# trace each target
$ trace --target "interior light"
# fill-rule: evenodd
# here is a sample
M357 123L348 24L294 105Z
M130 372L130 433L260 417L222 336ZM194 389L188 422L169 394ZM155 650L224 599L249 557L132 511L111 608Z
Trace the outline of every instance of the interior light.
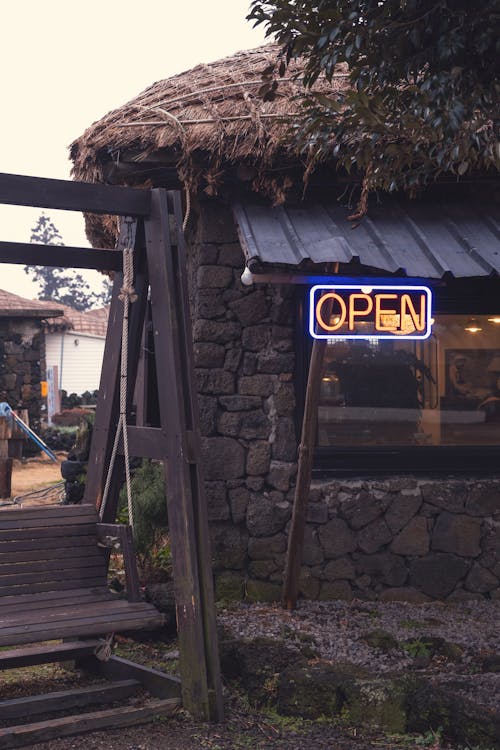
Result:
M481 331L482 329L480 325L478 320L474 318L470 318L466 326L465 325L465 330L471 333L476 333Z

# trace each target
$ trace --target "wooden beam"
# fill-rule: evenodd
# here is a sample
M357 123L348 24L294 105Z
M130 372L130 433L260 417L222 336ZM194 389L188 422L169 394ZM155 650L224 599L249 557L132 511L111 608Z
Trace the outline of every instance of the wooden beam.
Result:
M48 209L59 209L102 214L127 215L145 218L150 212L150 191L146 189L138 189L72 181L58 180L29 176L0 173L0 204L40 207Z
M135 457L141 457L159 460L165 459L167 438L163 429L154 427L128 426L127 428L129 455ZM118 450L120 454L123 454L123 437L121 437Z
M10 669L48 663L63 661L70 661L92 655L97 647L102 644L102 640L98 639L87 640L79 640L57 644L53 644L34 647L29 647L0 651L0 669Z
M140 665L121 657L113 656L107 661L100 661L94 656L88 656L77 662L77 666L106 678L116 680L131 679L138 680L153 697L162 699L181 697L181 680L175 676L144 665Z
M108 271L122 271L122 254L116 250L106 249L96 249L79 247L7 242L1 241L0 246L0 263L5 263L54 267L81 268Z
M20 747L59 738L97 730L128 726L148 722L153 716L162 716L172 714L180 705L179 699L168 699L151 701L139 707L131 706L81 714L29 724L0 728L0 749Z
M37 715L41 715L56 711L60 711L125 700L139 691L140 683L136 680L126 679L103 685L94 685L33 696L24 697L5 700L0 703L0 721L4 721Z

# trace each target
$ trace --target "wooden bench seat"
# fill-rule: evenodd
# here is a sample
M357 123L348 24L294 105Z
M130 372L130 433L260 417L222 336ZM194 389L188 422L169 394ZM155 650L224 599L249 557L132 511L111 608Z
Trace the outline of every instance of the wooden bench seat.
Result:
M72 506L55 506L0 510L0 647L60 639L101 635L111 632L158 628L163 624L163 617L152 605L140 600L133 554L126 541L131 539L126 527L99 524L96 509L92 505ZM114 543L121 543L125 564L127 587L127 599L110 591L107 582L107 571L109 552L105 540L114 535Z

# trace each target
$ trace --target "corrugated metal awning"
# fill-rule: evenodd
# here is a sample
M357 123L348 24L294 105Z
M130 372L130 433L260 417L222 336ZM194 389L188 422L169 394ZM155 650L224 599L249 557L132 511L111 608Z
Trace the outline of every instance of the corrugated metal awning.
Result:
M414 201L397 202L388 198L383 205L371 208L368 216L353 224L347 218L352 211L340 206L323 203L305 204L298 206L271 207L244 202L234 203L233 210L241 242L250 270L254 272L271 267L304 267L308 261L317 264L338 262L344 264L414 277L438 279L448 274L456 278L486 276L500 273L500 210L496 205L477 205L460 201L442 204Z

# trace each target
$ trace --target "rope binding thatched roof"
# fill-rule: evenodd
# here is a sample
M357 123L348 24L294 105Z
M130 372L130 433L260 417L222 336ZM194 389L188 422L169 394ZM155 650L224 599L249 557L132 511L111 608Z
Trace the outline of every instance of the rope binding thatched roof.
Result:
M238 176L251 182L254 190L274 195L275 200L280 200L278 182L273 172L278 166L281 173L300 166L300 159L295 149L289 125L300 109L295 97L303 88L296 74L301 68L296 62L280 80L276 97L271 101L264 101L259 95L263 72L277 62L278 46L271 44L255 49L241 52L210 64L199 65L188 71L155 83L119 109L113 110L91 126L70 146L74 178L86 181L126 182L130 184L160 184L168 168L179 176L180 181L194 189L201 185L208 194L214 194L228 169L239 169ZM318 84L316 88L324 86L331 93L345 91L348 85L347 70L340 67L331 83Z

